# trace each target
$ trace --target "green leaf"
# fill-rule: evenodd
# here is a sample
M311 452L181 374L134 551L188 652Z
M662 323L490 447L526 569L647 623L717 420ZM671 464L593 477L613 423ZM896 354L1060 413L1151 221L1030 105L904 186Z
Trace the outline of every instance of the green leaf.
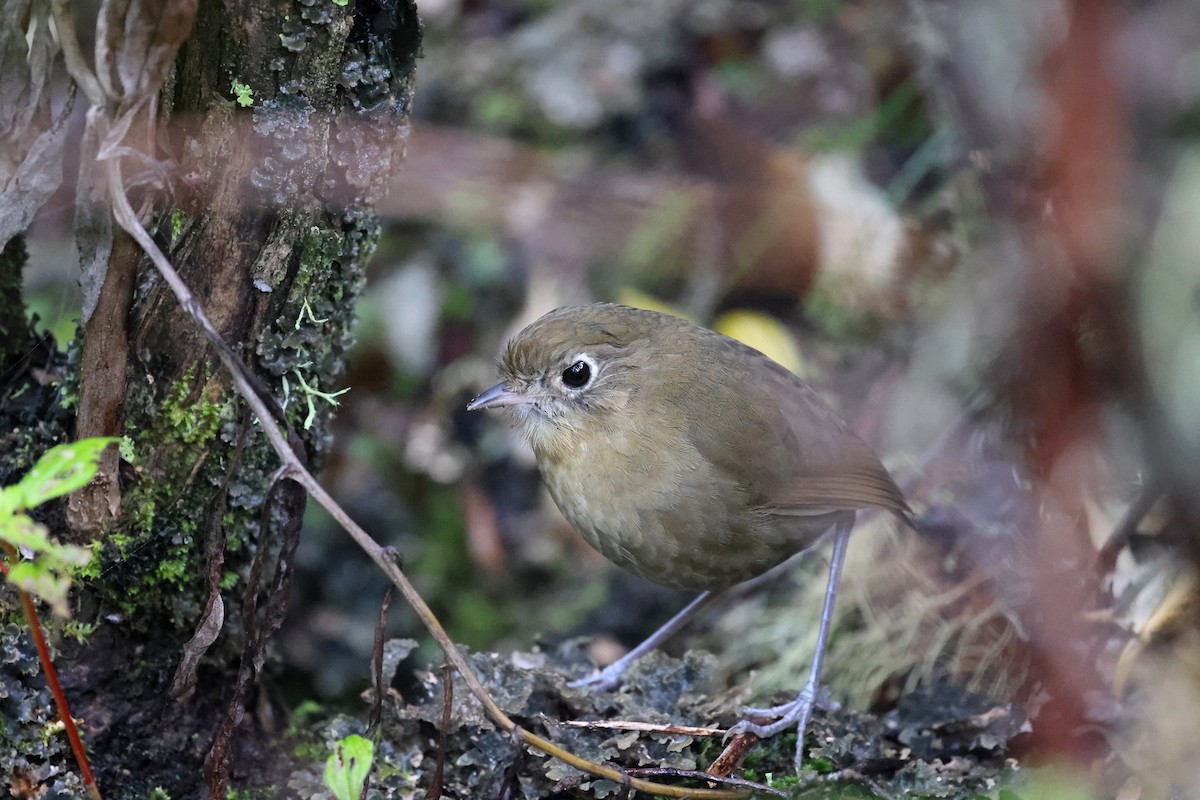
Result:
M87 566L91 559L91 551L82 547L60 544L49 537L47 529L22 513L0 515L0 541L6 542L31 556L31 560L23 560L11 563L5 581L48 603L56 615L69 617L66 597L71 582L70 570Z
M86 566L90 560L90 552L85 548L72 545L62 545L50 538L47 529L23 514L16 514L9 517L0 516L0 539L36 555L41 554L52 568L59 569Z
M47 568L45 564L39 561L24 561L10 566L7 578L9 583L41 599L51 606L54 613L63 617L70 616L66 601L66 596L70 581L66 576L60 575Z
M95 476L100 455L104 449L117 440L113 437L95 437L57 446L46 452L20 482L10 489L16 490L16 508L27 509L35 507L46 501L69 493L86 485Z
M253 105L254 101L252 88L248 85L235 78L231 83L230 90L234 97L237 104L243 107L249 107Z
M116 438L94 438L58 446L48 451L18 483L0 490L0 541L11 546L26 559L13 558L8 565L7 582L48 603L56 615L69 616L66 598L72 570L84 567L91 561L91 554L86 548L59 543L50 537L47 529L34 521L24 512L50 499L67 494L87 484L95 476L100 453Z
M355 734L341 740L327 761L324 773L324 782L338 800L356 800L360 797L362 789L372 764L374 745L372 741Z

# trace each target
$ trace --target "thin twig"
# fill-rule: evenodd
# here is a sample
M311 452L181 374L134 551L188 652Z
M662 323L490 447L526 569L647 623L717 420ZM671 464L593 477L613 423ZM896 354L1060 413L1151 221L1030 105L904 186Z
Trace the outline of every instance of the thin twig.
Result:
M382 717L382 706L387 687L383 683L383 659L386 630L387 613L392 597L392 587L388 587L382 600L376 624L372 668L373 680L375 688L371 711L368 724L368 735L378 746Z
M382 599L375 630L374 650L372 660L372 675L374 690L366 734L373 742L377 751L382 737L383 701L388 688L384 683L383 670L383 662L386 634L387 614L393 595L393 587L389 586ZM370 772L364 779L360 800L367 800L371 779Z
M673 735L708 736L721 736L725 735L725 729L719 728L689 726L673 724L664 724L627 720L568 720L556 724L571 727L594 729L606 729L625 730Z
M655 767L630 769L629 774L652 777L666 776L707 781L734 787L743 788L759 793L765 792L777 796L786 797L785 793L764 784L740 778L725 776L718 776L696 770L688 770L676 768Z

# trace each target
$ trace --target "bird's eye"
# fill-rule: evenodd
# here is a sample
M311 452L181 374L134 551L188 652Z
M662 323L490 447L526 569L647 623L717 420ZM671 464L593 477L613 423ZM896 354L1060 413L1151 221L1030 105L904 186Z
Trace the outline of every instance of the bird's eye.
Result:
M561 377L564 385L570 388L581 388L587 385L592 376L592 370L589 364L583 360L578 360L564 370Z

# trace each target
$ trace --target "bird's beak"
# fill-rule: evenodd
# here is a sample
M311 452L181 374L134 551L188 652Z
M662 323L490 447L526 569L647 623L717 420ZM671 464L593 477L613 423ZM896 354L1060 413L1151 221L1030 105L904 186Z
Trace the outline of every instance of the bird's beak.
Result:
M534 402L523 394L512 389L507 382L501 382L483 392L472 400L466 407L468 411L524 404Z

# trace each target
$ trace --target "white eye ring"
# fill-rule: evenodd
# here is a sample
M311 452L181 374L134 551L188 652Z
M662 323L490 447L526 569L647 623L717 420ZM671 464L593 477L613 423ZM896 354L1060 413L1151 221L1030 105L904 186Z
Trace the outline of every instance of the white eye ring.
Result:
M559 380L568 391L576 391L584 389L591 384L598 372L598 366L595 360L589 355L585 353L578 353L568 360L568 365L559 376ZM573 383L577 380L582 382Z

